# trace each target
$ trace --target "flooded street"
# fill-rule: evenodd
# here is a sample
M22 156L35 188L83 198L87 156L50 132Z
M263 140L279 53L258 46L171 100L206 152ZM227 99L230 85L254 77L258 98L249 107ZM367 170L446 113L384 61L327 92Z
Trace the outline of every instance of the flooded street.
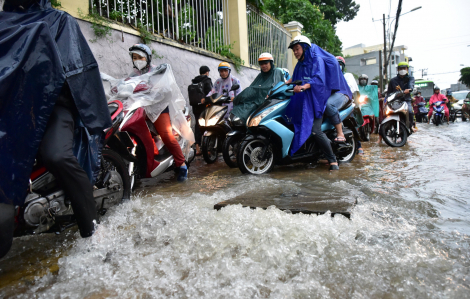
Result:
M94 237L82 240L75 228L60 235L31 236L15 239L9 254L0 261L0 298L470 298L470 124L459 121L455 124L440 126L418 124L419 131L410 137L408 144L402 148L390 148L384 144L364 143L365 155L356 157L352 163L340 165L340 172L329 173L327 165L301 164L277 167L269 174L261 176L242 175L239 170L227 168L221 156L217 163L207 166L200 157L191 166L187 183L177 184L173 172L164 174L162 178L142 180L131 201L112 208L103 218ZM241 196L263 199L275 196L281 197L299 193L323 199L345 199L358 202L352 210L350 220L343 216L294 214L270 207L266 210L245 208L237 205L214 210L215 203Z

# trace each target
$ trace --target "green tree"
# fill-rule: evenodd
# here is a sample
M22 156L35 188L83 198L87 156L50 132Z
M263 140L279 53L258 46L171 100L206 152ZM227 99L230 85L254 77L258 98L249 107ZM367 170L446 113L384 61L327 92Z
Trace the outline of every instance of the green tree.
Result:
M465 67L460 70L461 75L460 76L459 82L466 85L466 86L470 86L470 67Z
M334 55L341 55L341 42L337 36L335 30L330 21L325 19L323 14L318 6L313 4L308 0L263 0L264 5L262 7L266 12L273 15L283 23L287 23L291 21L298 21L304 26L303 30L303 34L309 38L313 42Z
M324 18L330 21L332 25L336 25L340 21L342 20L347 22L351 20L356 16L359 9L360 5L355 3L355 1L351 0L308 0L313 4L319 7L320 11L324 14Z

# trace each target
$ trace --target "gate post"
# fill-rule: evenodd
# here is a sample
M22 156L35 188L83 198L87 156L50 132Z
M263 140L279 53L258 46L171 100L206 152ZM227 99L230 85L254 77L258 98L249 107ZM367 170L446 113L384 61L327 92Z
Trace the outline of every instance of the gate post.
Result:
M246 0L229 0L228 3L228 15L229 31L230 43L234 42L232 52L243 60L245 66L249 66L249 58L248 51L249 53L248 42L248 33L246 12Z
M296 21L292 21L287 24L284 24L284 26L288 32L292 34L292 40L287 42L289 43L288 44L296 37L302 34L303 25L300 23ZM288 55L288 68L292 76L297 61L292 51L288 50L291 51L291 55Z

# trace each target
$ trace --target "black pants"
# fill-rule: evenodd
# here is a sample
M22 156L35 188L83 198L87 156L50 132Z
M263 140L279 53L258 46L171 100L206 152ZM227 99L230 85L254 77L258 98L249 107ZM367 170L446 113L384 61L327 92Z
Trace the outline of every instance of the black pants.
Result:
M82 237L88 237L92 235L94 231L94 227L93 220L97 219L97 213L93 196L93 188L87 175L78 162L72 151L74 130L74 109L61 105L56 104L49 120L39 151L46 167L56 178L60 186L64 191L66 197L70 200L79 229Z
M195 128L194 132L195 138L195 144L199 145L199 146L201 145L202 135L200 128L199 122L199 118L202 112L204 111L205 107L204 105L200 105L203 107L194 107L193 105L193 111L195 118Z
M315 140L315 143L318 145L325 156L329 163L337 162L336 157L333 152L330 141L326 135L321 129L323 118L315 118L312 128L312 133Z

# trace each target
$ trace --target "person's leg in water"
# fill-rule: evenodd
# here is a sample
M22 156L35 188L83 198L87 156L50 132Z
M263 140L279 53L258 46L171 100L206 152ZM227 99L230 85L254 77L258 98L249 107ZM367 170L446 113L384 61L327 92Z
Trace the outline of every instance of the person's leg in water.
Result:
M316 118L314 121L312 128L312 134L314 138L316 143L319 147L325 156L330 166L330 170L339 170L338 164L335 156L331 147L330 141L325 134L321 129L323 118Z
M339 93L335 93L328 98L327 103L325 110L325 116L329 118L331 122L335 127L337 133L337 137L335 139L336 142L346 142L342 128L342 122L339 114L339 110L345 103L350 100L344 95Z
M154 125L162 140L172 155L175 161L175 166L179 168L179 172L177 180L181 182L187 180L187 167L185 163L185 159L180 146L174 137L171 124L170 117L168 112L162 112L154 123Z
M54 176L63 190L66 196L70 201L76 218L80 233L83 238L90 237L94 232L94 225L93 221L98 219L96 205L93 195L93 187L86 173L80 166L76 158L73 154L74 118L72 111L67 107L56 104L48 122L44 136L40 146L39 151L46 167Z
M357 139L358 145L358 153L359 155L363 155L364 153L361 142L358 140Z

